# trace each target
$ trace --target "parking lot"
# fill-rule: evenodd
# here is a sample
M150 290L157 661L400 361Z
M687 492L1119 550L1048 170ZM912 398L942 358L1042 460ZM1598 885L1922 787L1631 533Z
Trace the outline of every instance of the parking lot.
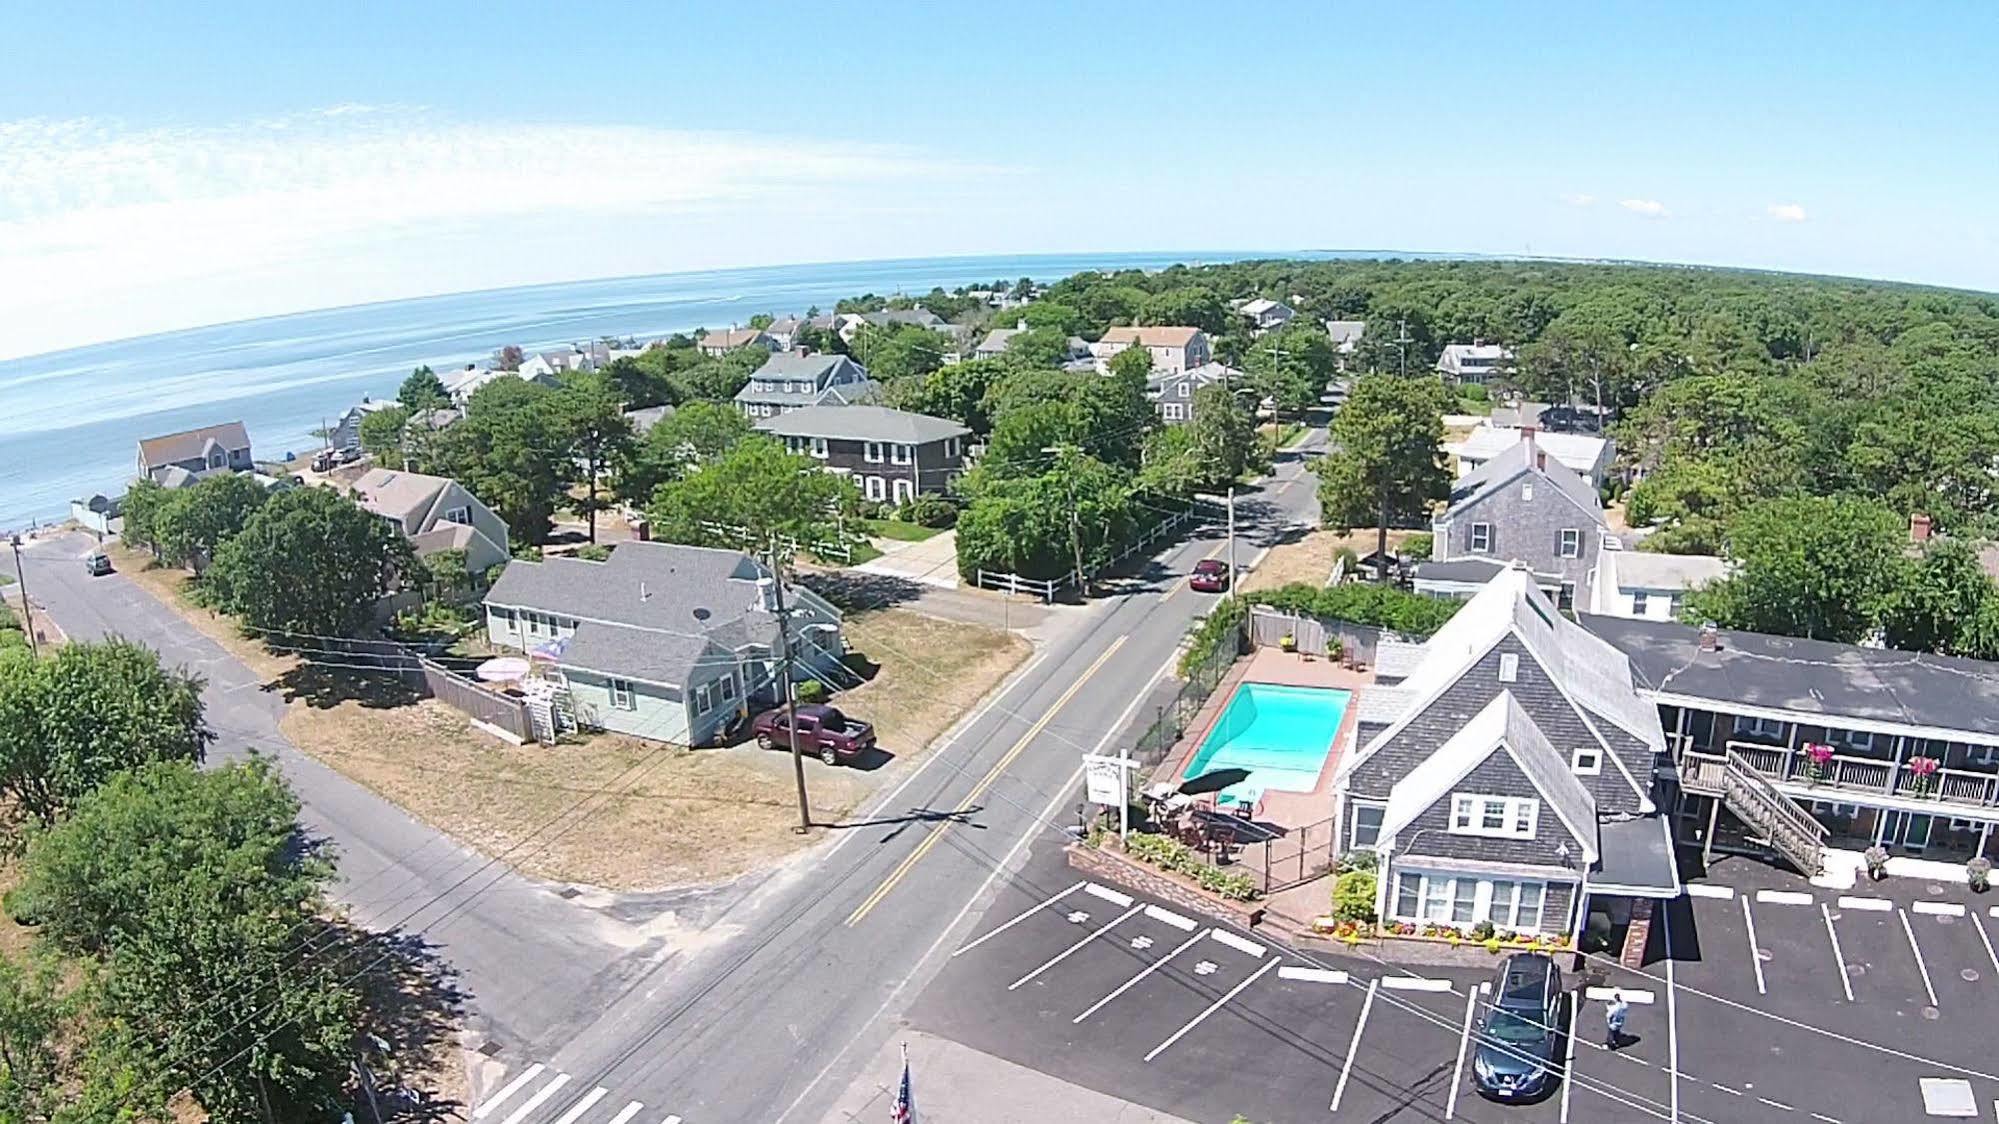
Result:
M1655 958L1638 971L1604 958L1559 957L1569 994L1557 1019L1559 1080L1529 1103L1495 1104L1472 1089L1473 1025L1498 964L1444 969L1385 964L1373 958L1309 953L1075 876L1056 856L1038 858L1003 891L910 1014L917 1026L1055 1076L1197 1121L1350 1119L1372 1121L1816 1121L1820 1124L1929 1119L1952 1098L1967 1100L1976 1119L1999 1112L1999 1080L1985 1056L1999 1021L1999 960L1988 943L1999 927L1989 904L1914 884L1839 894L1754 864L1723 865L1698 893L1671 904L1654 930ZM1625 1037L1615 1051L1604 1046L1604 1011L1612 988L1632 1003Z

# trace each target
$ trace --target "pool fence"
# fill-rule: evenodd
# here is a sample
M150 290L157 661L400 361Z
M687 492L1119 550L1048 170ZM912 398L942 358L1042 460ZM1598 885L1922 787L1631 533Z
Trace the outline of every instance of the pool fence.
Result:
M1372 665L1376 651L1384 635L1393 635L1380 627L1343 621L1286 613L1265 606L1253 606L1250 613L1249 632L1250 642L1257 647L1280 647L1288 635L1299 652L1325 653L1329 639L1337 637L1341 644L1343 659Z

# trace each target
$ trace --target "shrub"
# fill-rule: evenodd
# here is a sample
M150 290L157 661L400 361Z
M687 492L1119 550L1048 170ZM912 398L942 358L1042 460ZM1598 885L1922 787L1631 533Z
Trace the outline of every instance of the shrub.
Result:
M797 683L794 688L794 698L799 703L823 703L827 697L827 691L824 684L815 680L808 680Z
M1241 653L1242 628L1248 612L1240 598L1228 597L1218 601L1203 620L1192 631L1189 642L1179 664L1179 673L1184 678L1191 678L1195 671L1208 666L1215 661L1228 662Z
M1414 560L1427 560L1432 557L1434 549L1433 535L1427 532L1420 532L1410 535L1404 542L1402 553Z
M610 557L612 548L608 545L597 543L589 543L579 547L573 552L575 557L580 559L599 562L605 561Z
M1379 865L1379 857L1376 852L1366 849L1355 849L1340 855L1337 864L1337 872L1343 874L1353 871L1373 872L1377 870Z
M1184 844L1167 836L1149 833L1133 833L1125 844L1126 853L1155 867L1189 876L1203 889L1227 900L1246 901L1255 899L1259 893L1252 879L1246 874L1224 870L1210 865Z
M1337 920L1371 922L1376 919L1375 904L1378 881L1373 870L1351 870L1337 877L1332 892L1333 914Z
M958 508L944 497L932 494L914 497L902 505L899 514L901 520L929 528L941 529L951 527L957 522Z
M1488 389L1483 384L1465 384L1458 388L1460 397L1467 402L1483 403L1489 400Z
M1471 934L1474 939L1481 941L1491 941L1495 936L1495 925L1489 920L1482 920L1473 926Z
M1272 590L1257 591L1247 595L1249 600L1290 613L1377 627L1410 636L1427 637L1450 619L1464 602L1448 599L1427 597L1374 583L1356 583L1322 588L1308 583L1295 583Z

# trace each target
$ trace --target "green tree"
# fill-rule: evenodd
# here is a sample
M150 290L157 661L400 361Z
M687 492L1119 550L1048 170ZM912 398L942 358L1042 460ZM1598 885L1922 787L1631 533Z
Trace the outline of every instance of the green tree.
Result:
M47 659L0 655L0 789L13 811L45 823L53 821L115 773L154 761L201 759L213 735L205 724L201 679L183 669L166 669L151 648L115 637L104 641L77 641L60 647Z
M858 498L851 481L821 470L813 459L787 452L780 443L761 435L739 441L732 448L680 478L659 486L647 511L655 540L705 545L747 547L758 552L780 538L804 545L834 540L839 536L839 516L853 507Z
M222 473L170 493L153 518L153 534L163 560L172 565L187 566L200 571L223 543L239 532L250 516L268 500L270 491L248 474Z
M1070 448L1051 456L1039 474L1010 477L988 474L983 463L963 482L970 501L957 523L958 565L967 578L980 569L1036 579L1056 579L1079 568L1085 576L1095 573L1130 536L1138 518L1131 473Z
M623 401L614 383L605 375L593 372L571 372L564 375L558 391L557 406L571 443L572 458L579 464L585 490L584 497L571 499L571 507L586 518L589 542L595 543L597 512L610 506L610 498L601 485L614 466L626 461L637 440L631 421L624 416Z
M1235 482L1250 466L1258 446L1254 415L1232 387L1218 383L1196 389L1192 399L1192 419L1186 424L1200 468L1201 487L1210 491L1222 489Z
M1136 313L1139 322L1149 325L1196 327L1211 335L1222 333L1229 327L1230 312L1223 301L1211 290L1200 287L1171 289L1148 296L1140 304Z
M203 582L221 608L255 629L307 635L354 636L370 622L377 600L392 591L398 576L420 573L410 545L394 525L360 508L351 499L326 488L289 489L272 497L218 553Z
M663 348L652 348L638 356L621 356L613 360L602 369L627 407L632 409L678 404L678 395L668 372L669 357L676 353Z
M856 333L852 343L852 353L876 379L889 382L925 375L942 366L942 355L949 348L946 339L939 333L914 325L892 323L884 325L865 324Z
M440 379L428 365L418 366L404 381L398 391L397 400L405 410L412 414L441 407L449 402L449 397Z
M1023 367L1055 369L1063 366L1070 357L1069 335L1057 328L1043 327L1021 331L1007 340L1006 360Z
M47 945L97 964L100 1003L107 1022L124 1029L147 1070L164 1078L141 1086L154 1103L133 1106L148 1116L191 1074L191 1090L212 1121L272 1123L336 1118L364 1008L342 971L300 970L296 954L301 934L314 937L333 869L329 861L297 851L299 803L269 763L254 760L209 772L184 763L158 763L119 775L79 802L65 823L30 836L20 886L7 898L10 912L33 921Z
M37 957L22 961L0 952L0 1120L16 1122L56 1120L68 1093L62 1086L66 1074L57 1045L66 1028L75 1024L79 1012L62 997L57 965L49 958Z
M546 542L555 512L578 475L567 417L554 391L525 379L499 379L479 389L470 399L465 417L439 434L438 453L441 470L468 488L507 523L511 536L526 544Z
M1448 397L1440 379L1371 375L1360 378L1330 427L1329 453L1318 461L1319 495L1325 524L1344 533L1371 522L1378 528L1378 552L1388 555L1387 532L1391 526L1418 523L1448 494L1450 478L1441 458L1442 408Z
M1265 334L1252 345L1245 360L1251 383L1262 396L1270 400L1279 415L1298 416L1319 405L1320 397L1337 368L1337 356L1326 333L1315 326L1295 325Z
M1800 496L1761 501L1744 508L1728 524L1725 544L1736 569L1727 577L1688 594L1685 604L1689 620L1711 620L1726 627L1851 643L1860 640L1876 627L1901 581L1906 566L1902 522L1892 510L1872 501L1854 498Z
M900 380L887 386L888 401L896 408L959 421L977 433L989 433L992 425L985 401L995 385L1018 369L1011 350L1007 359L976 359L938 368L920 379Z
M120 508L122 514L121 539L128 547L149 549L157 555L160 550L157 531L158 514L171 496L171 492L152 479L143 477L134 481L129 488Z
M1999 635L1992 632L1995 614L1999 614L1999 592L1981 566L1976 548L1962 539L1931 539L1919 559L1904 569L1899 582L1885 601L1881 623L1887 645L1897 648L1991 659L1999 656Z
M1108 375L1114 378L1136 379L1142 384L1151 378L1153 370L1152 356L1146 346L1134 344L1113 355L1106 365Z
M363 415L358 434L360 448L384 467L401 467L406 457L405 439L411 416L410 409L396 404Z

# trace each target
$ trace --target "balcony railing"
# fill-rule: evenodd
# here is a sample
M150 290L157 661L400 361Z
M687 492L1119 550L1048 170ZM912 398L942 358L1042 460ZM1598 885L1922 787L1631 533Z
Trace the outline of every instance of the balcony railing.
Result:
M1899 771L1893 762L1853 755L1834 754L1822 763L1812 761L1804 751L1744 742L1729 742L1721 753L1685 748L1680 763L1682 786L1695 792L1718 792L1726 759L1731 753L1743 764L1768 779L1839 793L1871 793L1952 804L1988 807L1999 806L1999 774L1957 769L1937 769L1924 777L1904 762Z

